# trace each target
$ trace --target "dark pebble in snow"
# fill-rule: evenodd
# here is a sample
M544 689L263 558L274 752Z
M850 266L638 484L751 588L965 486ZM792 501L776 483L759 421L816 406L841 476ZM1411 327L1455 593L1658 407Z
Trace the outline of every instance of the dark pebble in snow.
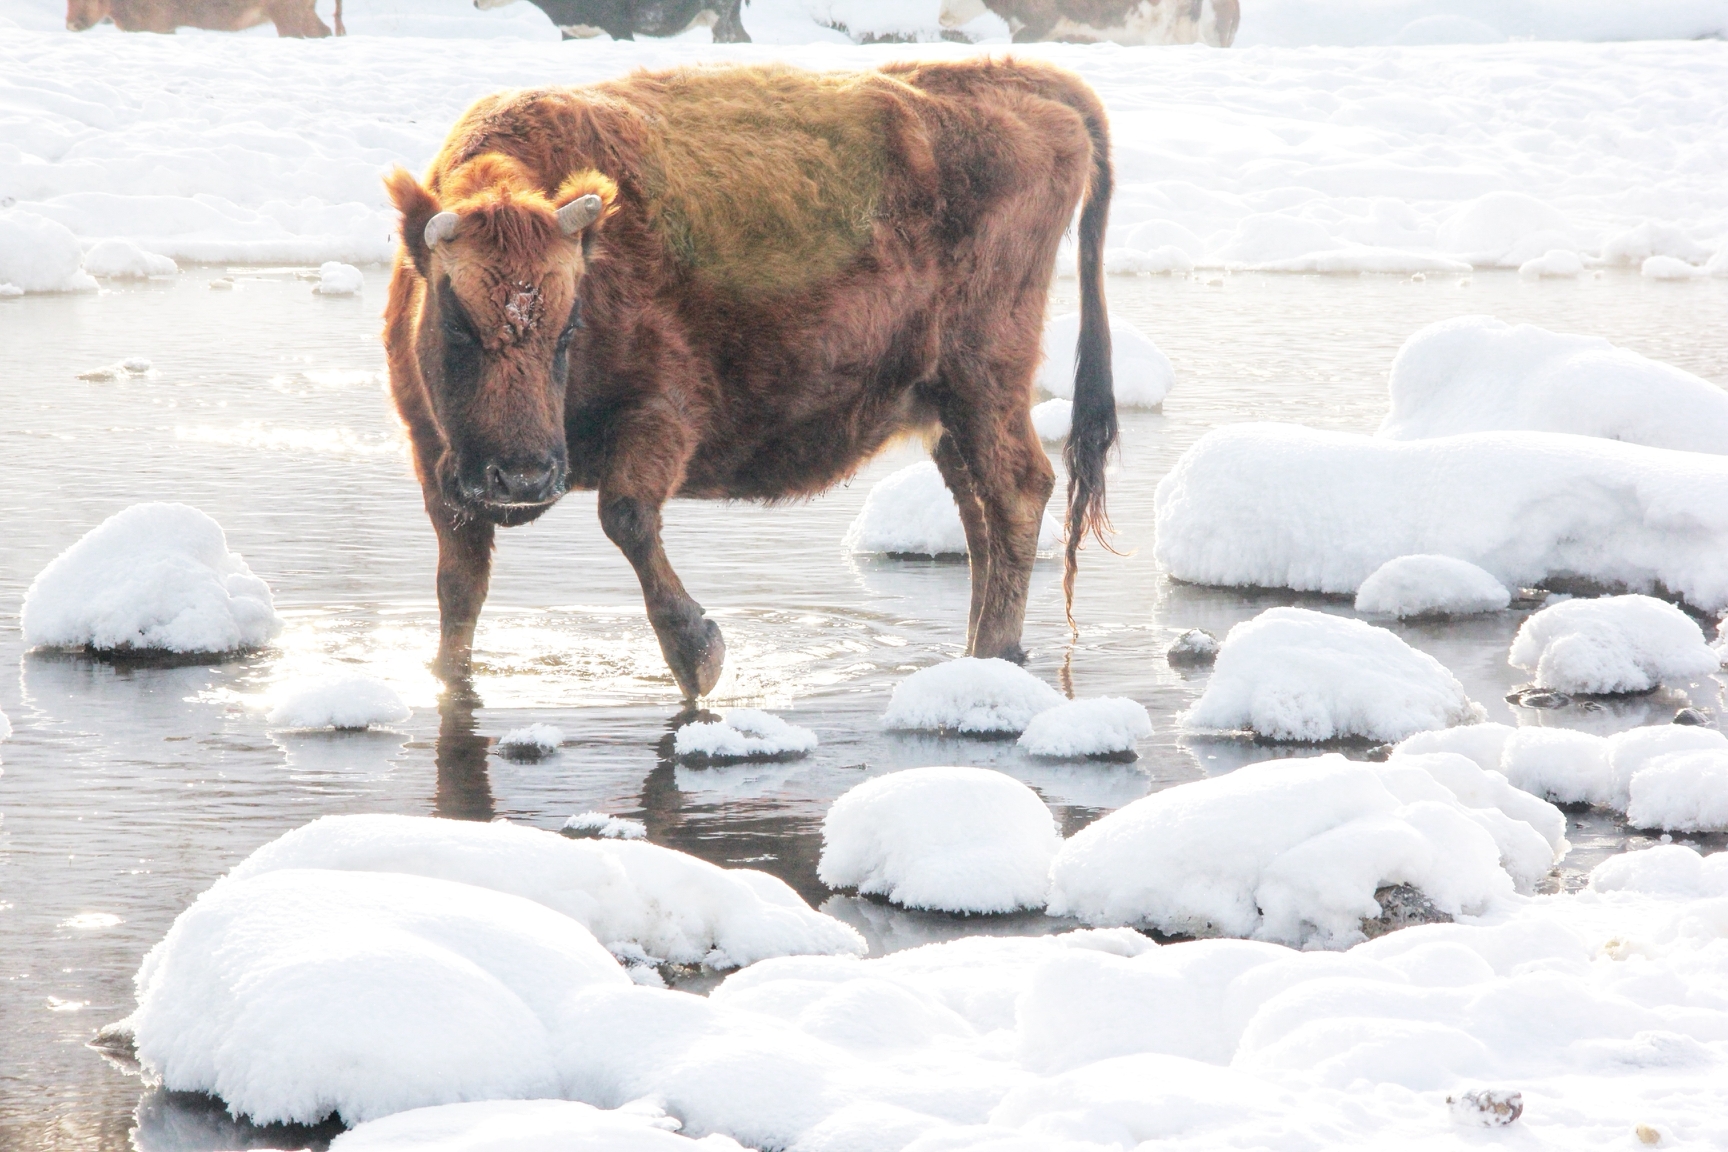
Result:
M1695 726L1709 726L1711 717L1705 712L1695 707L1684 707L1677 711L1671 722L1676 725Z
M1361 929L1370 940L1395 930L1419 924L1451 923L1454 917L1437 908L1423 892L1411 885L1398 884L1376 889L1375 898L1382 910L1380 917L1362 918Z

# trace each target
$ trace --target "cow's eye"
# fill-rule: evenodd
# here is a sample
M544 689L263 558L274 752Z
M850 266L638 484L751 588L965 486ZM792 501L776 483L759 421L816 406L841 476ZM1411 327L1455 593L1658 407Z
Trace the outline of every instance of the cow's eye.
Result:
M462 346L472 346L478 342L466 326L455 320L446 320L442 326L442 331L451 344Z

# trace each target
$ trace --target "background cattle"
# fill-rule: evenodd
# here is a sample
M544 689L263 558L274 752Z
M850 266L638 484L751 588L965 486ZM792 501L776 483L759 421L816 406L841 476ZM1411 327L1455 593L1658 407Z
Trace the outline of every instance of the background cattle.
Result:
M66 27L73 32L83 31L109 18L123 31L170 33L181 27L221 31L238 31L271 21L281 37L316 38L331 36L331 29L316 15L315 0L68 0ZM342 19L342 0L335 0L333 19L337 36L346 34Z
M1240 21L1239 0L942 0L941 23L951 29L966 24L988 10L1008 22L1014 41L1112 42L1124 45L1154 45L1200 43L1226 48L1232 43Z
M749 42L751 38L744 29L741 18L742 0L531 0L557 26L565 39L588 38L607 33L615 40L632 40L637 34L656 37L674 36L701 24L711 27L715 42ZM516 0L474 0L475 7L482 9L502 7Z

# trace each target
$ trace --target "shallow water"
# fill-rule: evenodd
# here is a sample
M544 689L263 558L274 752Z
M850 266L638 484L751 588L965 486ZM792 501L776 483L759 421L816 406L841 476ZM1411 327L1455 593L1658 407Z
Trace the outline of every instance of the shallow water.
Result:
M1162 413L1126 412L1110 503L1124 556L1083 553L1072 667L1076 693L1130 695L1150 708L1157 729L1133 763L1047 764L1026 759L1012 744L883 734L877 722L893 684L908 671L956 655L963 643L968 579L963 564L853 560L838 543L873 480L917 458L906 448L873 462L852 484L806 504L775 508L678 502L667 510L667 549L686 584L726 631L729 669L712 703L764 705L818 731L823 745L804 762L690 770L666 758L679 701L644 616L633 572L598 530L591 494L574 494L538 524L501 534L492 592L477 638L479 707L441 702L424 665L436 646L432 537L383 388L378 326L385 275L371 270L362 298L319 298L288 270L237 269L234 292L209 291L210 268L91 296L0 299L0 666L0 702L17 728L0 764L0 1148L125 1148L136 1123L142 1148L234 1146L254 1138L294 1143L300 1134L236 1132L201 1101L150 1095L84 1045L96 1028L130 1011L130 974L195 894L257 846L322 813L384 811L557 825L589 808L646 821L653 841L774 872L889 950L969 931L1026 932L1062 927L1041 917L969 920L907 913L827 892L815 878L820 818L832 798L870 774L927 763L989 764L1027 781L1060 813L1067 832L1147 792L1289 750L1181 738L1175 719L1204 685L1163 660L1169 640L1191 626L1222 632L1269 605L1298 602L1348 614L1348 601L1172 585L1151 560L1154 486L1184 448L1218 423L1267 418L1368 433L1383 415L1386 368L1400 343L1421 324L1470 311L1601 336L1728 385L1728 283L1654 283L1623 271L1574 282L1527 283L1508 273L1409 281L1388 277L1111 278L1112 309L1153 336L1174 360L1178 382ZM273 590L289 626L274 650L219 667L140 668L22 652L16 612L29 581L52 557L115 510L145 499L179 499L208 511ZM1518 710L1502 697L1522 677L1503 660L1523 611L1464 622L1396 625L1395 630L1448 665L1495 720L1610 730L1666 721L1685 703L1721 708L1717 680L1593 710ZM336 660L388 678L415 706L414 718L386 734L292 735L268 731L259 699L277 679ZM1040 562L1026 632L1032 670L1053 682L1068 652L1057 562ZM1599 814L1577 813L1561 885L1635 838ZM519 764L491 754L489 740L534 720L558 724L572 743L546 762ZM91 383L77 374L134 355L154 361L150 376ZM1073 281L1058 282L1058 311L1072 307Z

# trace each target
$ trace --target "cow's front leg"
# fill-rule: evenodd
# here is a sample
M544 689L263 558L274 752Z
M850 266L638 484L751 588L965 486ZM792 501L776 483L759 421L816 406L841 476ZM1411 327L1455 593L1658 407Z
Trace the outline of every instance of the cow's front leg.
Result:
M693 698L707 694L720 678L724 659L724 645L718 626L705 617L703 608L689 596L666 557L661 539L661 500L609 491L603 482L600 492L600 518L604 531L632 564L641 583L648 614L666 661L686 697Z
M492 549L495 530L493 524L480 518L458 516L435 491L427 494L428 511L438 538L437 592L440 612L440 645L433 672L447 683L463 683L471 677L472 646L477 620L488 591Z

